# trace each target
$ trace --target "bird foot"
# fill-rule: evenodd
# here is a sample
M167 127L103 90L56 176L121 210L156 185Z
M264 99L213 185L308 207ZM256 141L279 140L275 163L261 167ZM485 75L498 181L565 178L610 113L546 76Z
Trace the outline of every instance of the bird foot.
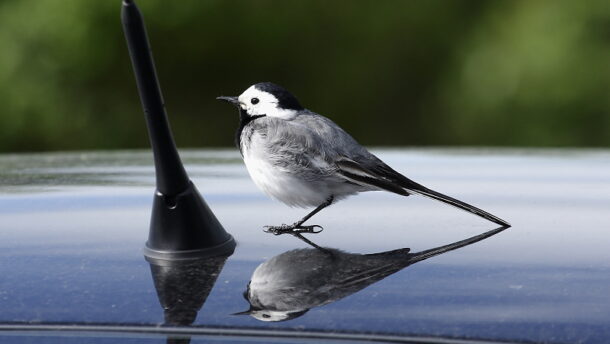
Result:
M270 233L276 235L289 234L293 234L310 233L315 234L320 233L323 229L323 227L318 225L312 225L304 226L297 222L292 225L283 224L280 226L265 226L263 232ZM315 229L318 228L318 230Z

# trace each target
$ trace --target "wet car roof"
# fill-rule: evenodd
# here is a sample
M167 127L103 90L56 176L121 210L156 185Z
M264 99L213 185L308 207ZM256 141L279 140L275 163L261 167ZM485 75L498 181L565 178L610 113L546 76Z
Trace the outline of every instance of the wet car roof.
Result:
M591 150L507 150L399 149L374 151L384 161L417 182L477 206L511 222L513 227L476 243L420 261L405 264L419 252L468 239L495 229L495 225L472 215L422 197L405 197L379 192L366 193L338 202L309 221L324 226L324 232L307 237L335 254L320 252L293 237L262 233L263 225L292 223L307 212L267 199L251 182L236 150L188 150L181 152L189 174L222 224L238 243L233 255L188 265L164 264L144 259L142 249L147 238L154 179L151 154L143 151L0 155L0 306L0 339L25 340L33 329L45 338L65 342L60 328L88 333L108 332L146 343L148 336L185 333L196 338L220 333L234 331L280 334L289 332L290 343L298 336L348 341L357 339L323 337L342 334L412 337L510 341L598 343L610 340L610 302L606 294L610 283L609 219L610 193L610 152ZM247 315L232 315L253 308L260 312ZM100 343L104 336L92 335Z

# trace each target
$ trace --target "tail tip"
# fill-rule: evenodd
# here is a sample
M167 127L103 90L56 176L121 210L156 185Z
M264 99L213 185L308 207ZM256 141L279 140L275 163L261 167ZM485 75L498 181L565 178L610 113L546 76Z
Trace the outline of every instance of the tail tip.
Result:
M495 219L494 219L491 221L501 226L506 229L512 227L512 225L508 222L504 220L497 218Z

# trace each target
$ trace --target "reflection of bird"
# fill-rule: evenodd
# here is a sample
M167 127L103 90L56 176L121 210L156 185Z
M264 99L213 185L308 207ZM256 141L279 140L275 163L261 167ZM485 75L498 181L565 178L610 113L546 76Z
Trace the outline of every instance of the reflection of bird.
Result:
M336 249L299 249L286 252L272 258L258 266L252 276L244 296L250 304L250 309L236 314L247 314L261 321L283 321L299 317L312 308L330 303L350 295L408 266L431 257L475 243L503 231L505 226L461 241L447 245L411 254L408 248L367 255L346 253Z
M406 196L420 194L460 208L503 226L510 226L506 221L475 207L427 188L411 180L394 170L364 148L331 120L303 108L295 97L282 87L268 82L253 85L238 97L218 97L239 107L240 123L236 136L236 142L241 152L250 175L259 188L272 197L292 206L317 207L303 218L292 225L268 226L269 231L275 234L306 232L315 232L316 226L303 226L304 222L320 210L347 196L366 191L383 190Z

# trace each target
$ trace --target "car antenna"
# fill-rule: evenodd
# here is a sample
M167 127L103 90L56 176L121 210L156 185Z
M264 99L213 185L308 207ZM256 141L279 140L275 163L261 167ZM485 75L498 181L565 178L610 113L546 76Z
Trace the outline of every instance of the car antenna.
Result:
M142 14L133 0L123 0L121 15L122 23L145 116L154 159L156 175L156 191L154 196L149 235L144 251L145 257L166 260L197 258L231 254L236 245L232 236L226 232L194 185L190 180L183 166L170 129L162 95L155 68Z

